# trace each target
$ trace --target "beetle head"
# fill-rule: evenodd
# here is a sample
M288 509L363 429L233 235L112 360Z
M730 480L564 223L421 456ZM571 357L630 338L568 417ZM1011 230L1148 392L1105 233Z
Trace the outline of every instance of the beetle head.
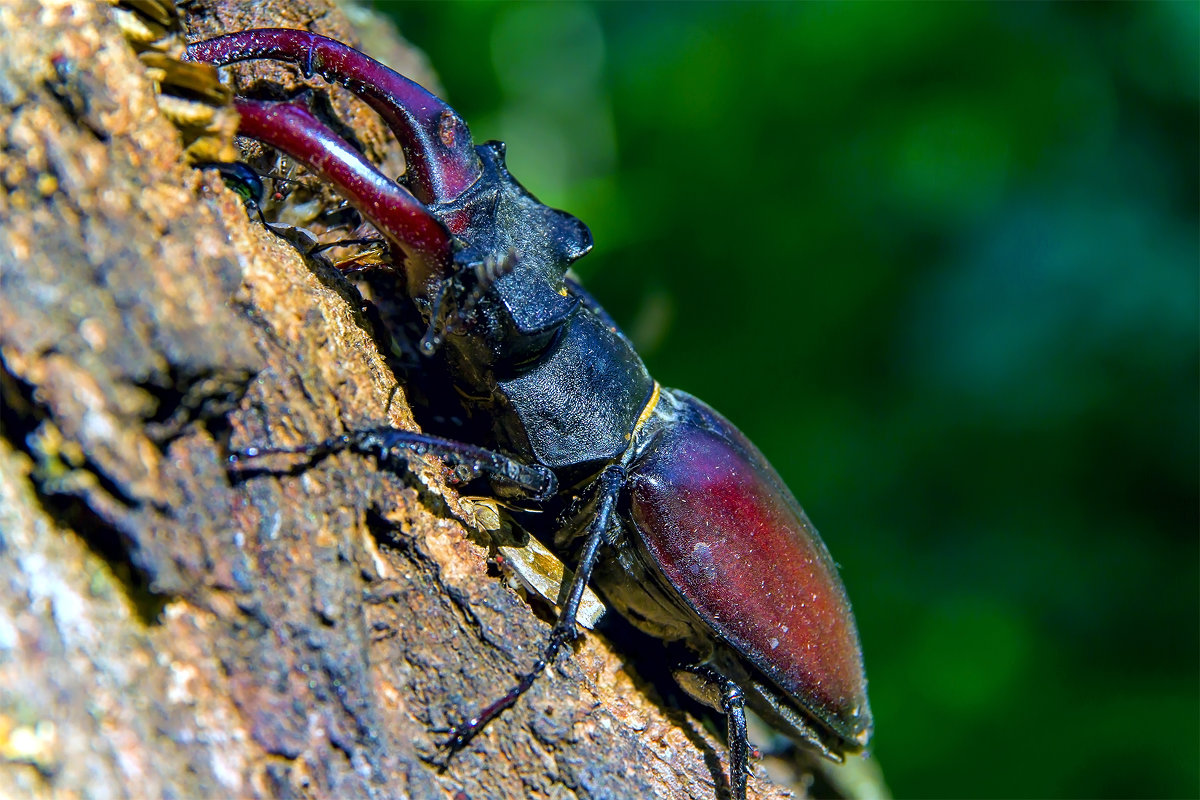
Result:
M592 237L586 225L568 213L545 206L510 175L504 160L506 148L502 142L488 142L476 148L482 165L481 175L472 186L452 201L431 207L434 214L465 245L455 258L462 266L488 261L509 263L505 271L489 289L489 302L480 305L481 326L458 345L473 348L471 359L474 364L515 363L531 360L544 351L577 308L579 302L568 294L564 276L569 265L592 249Z

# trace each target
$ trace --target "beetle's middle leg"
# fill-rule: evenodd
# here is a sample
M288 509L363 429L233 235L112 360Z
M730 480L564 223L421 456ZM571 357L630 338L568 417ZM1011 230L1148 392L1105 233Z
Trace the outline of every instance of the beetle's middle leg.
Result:
M626 480L626 472L622 466L613 464L605 468L596 480L597 492L594 517L591 521L565 603L542 654L531 671L522 676L511 690L478 713L454 728L444 745L451 755L466 746L489 722L514 704L555 659L564 643L572 641L578 636L576 618L580 603L598 559L600 547L611 523L620 491Z

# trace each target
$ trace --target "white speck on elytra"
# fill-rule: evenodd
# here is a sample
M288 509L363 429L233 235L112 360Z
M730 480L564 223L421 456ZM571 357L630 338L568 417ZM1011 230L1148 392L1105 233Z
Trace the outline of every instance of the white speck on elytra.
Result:
M776 638L771 638L769 641L772 650L776 649L779 645L779 640Z

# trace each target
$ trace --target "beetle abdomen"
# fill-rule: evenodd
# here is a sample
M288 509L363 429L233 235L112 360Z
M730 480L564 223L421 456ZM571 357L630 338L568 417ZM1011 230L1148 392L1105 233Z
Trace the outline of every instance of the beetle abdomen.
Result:
M871 725L859 639L846 594L827 549L786 486L762 455L734 426L699 400L680 392L672 392L682 411L679 420L658 430L630 473L630 509L641 542L680 597L725 641L760 670L820 724L835 733L847 749L861 749L869 736Z

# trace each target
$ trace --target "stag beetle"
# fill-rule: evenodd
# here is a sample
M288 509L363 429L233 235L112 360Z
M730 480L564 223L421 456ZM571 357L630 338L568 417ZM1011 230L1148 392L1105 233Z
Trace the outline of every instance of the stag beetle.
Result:
M423 88L345 44L305 31L262 28L225 35L189 46L188 58L220 66L257 58L284 61L350 89L379 113L398 139L409 166L401 184L385 176L316 115L303 99L272 101L235 97L240 133L284 152L333 185L402 255L402 292L426 326L420 350L444 364L459 393L491 421L485 440L474 444L390 429L359 431L304 450L310 452L352 449L395 462L402 449L425 450L495 479L498 491L565 514L570 497L583 498L570 533L578 548L570 591L542 655L510 691L456 728L447 743L451 751L464 747L489 721L516 702L576 634L576 613L590 580L632 625L667 642L685 642L695 659L674 672L685 692L727 715L732 795L745 798L749 753L744 708L747 704L792 739L834 761L865 749L872 731L859 639L847 597L827 548L775 470L734 426L698 399L655 383L628 339L593 298L566 276L566 267L593 248L589 228L571 215L542 205L507 172L501 142L474 145L466 124L453 109Z

